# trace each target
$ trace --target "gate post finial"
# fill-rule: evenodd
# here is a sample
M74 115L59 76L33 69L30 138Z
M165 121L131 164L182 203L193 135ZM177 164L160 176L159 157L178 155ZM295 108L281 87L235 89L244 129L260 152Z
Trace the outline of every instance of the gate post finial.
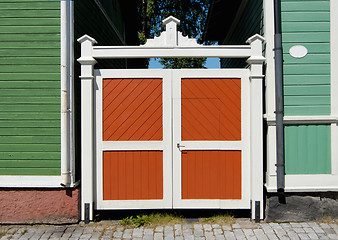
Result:
M163 23L166 27L166 45L171 47L179 45L178 44L178 39L177 26L180 22L181 21L172 16L169 16L169 17L163 20Z

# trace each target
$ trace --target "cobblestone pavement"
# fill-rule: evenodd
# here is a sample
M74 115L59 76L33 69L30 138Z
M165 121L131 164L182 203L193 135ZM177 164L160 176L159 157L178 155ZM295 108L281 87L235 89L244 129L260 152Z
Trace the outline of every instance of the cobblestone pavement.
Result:
M247 219L236 219L236 223L229 225L207 224L179 224L172 226L162 226L134 228L122 227L117 222L105 221L84 225L83 223L70 225L34 225L30 226L26 225L0 225L0 239L30 239L34 240L43 239L115 239L156 239L183 239L217 240L226 239L298 239L338 239L338 225L334 223L319 223L315 222L293 223L255 223Z

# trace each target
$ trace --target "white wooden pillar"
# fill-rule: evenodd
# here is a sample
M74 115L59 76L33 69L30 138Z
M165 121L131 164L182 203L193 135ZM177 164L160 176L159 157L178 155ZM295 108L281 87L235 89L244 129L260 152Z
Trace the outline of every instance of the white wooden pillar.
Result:
M96 64L96 60L92 56L92 50L93 44L97 43L96 40L86 35L78 39L78 41L81 45L81 57L77 60L81 65L81 77L80 75L81 83L81 220L83 220L87 223L93 219L93 210L94 188L93 180L94 180L93 172L94 170L93 166L94 154L94 141L93 137L94 133L94 129L93 122L94 118L93 93L94 65Z
M247 61L250 65L250 113L251 117L250 136L251 167L251 202L252 218L258 221L264 218L263 207L263 137L263 88L263 64L265 59L262 55L262 43L265 39L257 34L246 40L251 46L251 57Z

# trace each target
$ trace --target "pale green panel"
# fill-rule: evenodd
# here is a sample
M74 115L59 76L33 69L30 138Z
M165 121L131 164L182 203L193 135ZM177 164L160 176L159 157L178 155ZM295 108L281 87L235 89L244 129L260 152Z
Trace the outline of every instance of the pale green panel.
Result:
M320 1L316 0L318 1L282 1L281 5L284 12L307 12L314 11L319 12L324 11L329 11L330 9L330 2L328 1Z
M329 75L310 75L305 74L301 75L284 75L284 84L288 86L297 85L330 85L330 83L331 79Z
M294 104L290 106L284 106L284 114L287 116L301 116L316 115L314 116L321 115L330 115L331 110L329 105L310 105L312 106L301 105L303 106L295 105ZM288 101L286 96L284 101Z
M291 56L287 53L288 54L283 54L283 60L289 64L328 64L329 67L330 65L330 54L308 54L306 57L302 58L295 58Z
M314 43L302 42L302 45L306 47L307 48L309 53L308 55L317 54L328 54L330 51L330 44L329 42L323 43L324 42ZM284 40L283 42L283 53L285 54L289 54L289 49L296 44L294 43L286 43Z
M330 23L328 22L283 22L282 27L285 32L296 32L294 33L303 32L309 32L313 31L314 27L319 32L329 32L330 30Z
M330 64L291 64L284 62L284 66L283 71L284 69L284 74L289 75L289 74L294 75L310 74L319 75L328 75L330 72Z
M300 125L298 126L285 126L285 174L331 174L331 140L330 125Z
M330 15L327 14L327 12L321 12L317 11L313 12L303 12L298 11L294 12L282 12L282 19L283 21L292 22L325 22L330 21Z
M326 85L313 86L309 85L299 85L297 86L284 86L284 96L329 96L330 94L330 86Z
M304 32L298 33L293 32L289 33L283 33L283 43L295 43L302 44L303 42L306 43L326 43L330 41L330 32Z

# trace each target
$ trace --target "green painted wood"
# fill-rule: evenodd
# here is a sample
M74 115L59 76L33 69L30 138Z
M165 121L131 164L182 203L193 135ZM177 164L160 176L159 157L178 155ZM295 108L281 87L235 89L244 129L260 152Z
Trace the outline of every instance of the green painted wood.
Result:
M60 13L60 11L59 9L55 10L42 10L44 11L37 9L30 10L14 9L0 9L0 16L5 17L14 17L14 18L18 16L21 17L30 17L34 18L39 17L45 18L54 17L58 17Z
M59 160L60 156L60 152L16 152L9 152L11 153L5 152L0 152L0 162L4 160L11 160L15 159L16 161L19 160L48 160L46 161L55 160ZM0 165L1 167L1 163Z
M0 96L4 97L9 96L15 96L19 97L30 96L59 96L60 94L60 93L59 89L28 89L30 90L22 89L0 89Z
M330 114L331 103L330 94L331 96L330 81L331 64L330 45L330 0L318 0L314 1L302 0L282 0L282 29L283 51L284 63L283 61L284 84L284 101L285 105L284 110L285 115L325 115ZM289 53L290 48L295 45L302 45L307 48L308 53L305 57L298 59L292 57Z
M6 81L4 80L10 81L19 80L17 81L22 81L29 80L36 81L40 80L45 81L49 80L52 81L60 81L60 73L55 72L53 73L0 73L0 81ZM16 82L12 83L15 84L15 83Z
M58 89L60 86L60 82L56 81L23 81L14 79L17 81L0 81L0 89L6 88L7 89L28 89L25 91L30 91L30 89Z
M51 152L51 151L55 152L60 151L62 145L58 144L19 144L13 143L15 144L6 143L8 144L0 144L0 151L4 152L21 151L26 152L30 151L35 152L35 151L44 152Z
M28 49L22 48L16 48L14 49L2 49L0 50L0 54L3 56L7 56L11 57L15 56L19 56L23 57L28 56L28 57L33 56L39 57L40 56L59 57L60 55L60 49L56 48L47 48L49 49L43 48L37 48L33 49L29 48Z
M289 32L293 32L297 33L302 32L311 32L315 29L314 28L318 30L315 32L329 32L330 30L330 23L328 22L283 22L282 27L284 31Z
M314 54L327 54L329 51L330 53L330 44L329 42L325 43L322 42L318 43L313 43L303 42L303 40L301 44L307 48L309 53L309 55ZM289 43L283 42L283 52L284 54L288 54L290 48L296 44L294 43Z
M50 128L39 128L41 127L33 128L4 128L0 127L0 135L5 136L46 136L44 135L53 136L60 136L60 127Z
M39 112L35 113L27 112L0 112L0 120L13 120L11 119L20 120L33 120L37 119L42 120L60 120L60 114L58 113L54 113L46 112L48 113ZM19 128L17 129L12 130L14 131L21 131ZM37 129L32 129L35 130Z
M326 22L330 21L330 15L327 14L327 12L318 12L320 11L312 12L303 12L297 11L295 12L282 12L282 21L285 22Z
M300 125L298 126L285 126L285 172L287 175L292 174L331 174L331 133L329 125Z
M60 104L17 104L7 104L5 105L0 105L0 111L7 112L38 112L36 111L45 112L56 112L60 110Z
M60 1L24 0L2 0L0 4L0 111L0 175L60 175L60 92Z
M290 64L286 62L284 62L283 70L285 75L301 75L305 73L307 74L322 75L326 75L330 74L330 68L331 68L330 64Z
M0 166L0 175L32 175L45 176L60 175L60 164L59 167L53 168L1 168Z
M307 85L297 85L295 86L284 86L284 95L287 96L329 96L330 94L330 85L320 85L313 87L315 86Z
M49 65L43 64L43 67L40 66L42 65L21 65L17 64L19 65L3 65L1 66L3 74L4 73L11 73L15 72L20 73L54 73L55 71L55 65Z
M331 57L330 59L330 54L309 54L305 57L301 58L295 58L290 55L291 54L285 53L283 56L284 61L288 63L286 64L297 64L295 65L302 64L328 64L330 67Z
M330 106L326 105L317 105L307 106L301 105L303 106L285 106L284 109L285 116L305 116L312 115L316 116L325 115L330 115L331 111L331 110Z
M320 12L324 11L325 12L330 11L330 2L328 1L283 1L281 4L281 6L284 12Z
M15 97L4 97L0 98L0 104L55 104L56 101L60 102L60 97L51 97L47 96L43 97L38 96L40 97L32 96L34 97L23 97L19 98Z
M330 41L330 32L309 32L303 33L305 32L299 33L287 33L287 32L282 34L283 38L283 43L296 43L300 44L304 42L307 43L326 43Z
M14 161L10 160L0 160L1 168L58 168L60 165L60 161L58 160L18 160Z
M47 128L56 128L60 127L60 121L58 120L44 120L38 119L34 121L30 120L27 120L23 121L19 119L17 120L0 120L0 126L4 128L31 128L29 127L36 128L40 127ZM7 137L7 141L10 142L10 137ZM2 137L3 136L0 136L0 140ZM51 137L47 136L45 136L49 138ZM29 137L31 136L26 136ZM1 139L0 141L1 143Z
M60 34L49 34L51 33L45 34L4 34L0 33L0 41L5 42L9 42L14 41L12 42L29 41L36 41L44 43L47 42L55 42L60 40Z
M307 75L303 74L305 75L284 75L284 80L283 78L284 83L286 86L299 85L330 85L331 80L330 75Z
M17 42L11 41L13 42L2 42L1 44L1 48L5 49L8 48L26 48L24 49L31 48L36 49L53 48L60 48L61 44L59 41L51 42L50 41L48 45L44 45L40 43L42 42Z
M60 18L7 18L1 17L0 26L34 26L39 25L42 21L44 24L44 26L60 26Z
M304 106L323 105L327 105L327 102L330 101L330 96L289 96L289 97L285 99L284 104L286 106Z
M0 9L15 10L19 9L30 10L35 10L39 9L44 10L58 10L59 8L60 3L57 1L51 1L51 3L46 3L46 1L34 2L26 2L16 1L15 6L13 3L3 2L0 3Z

